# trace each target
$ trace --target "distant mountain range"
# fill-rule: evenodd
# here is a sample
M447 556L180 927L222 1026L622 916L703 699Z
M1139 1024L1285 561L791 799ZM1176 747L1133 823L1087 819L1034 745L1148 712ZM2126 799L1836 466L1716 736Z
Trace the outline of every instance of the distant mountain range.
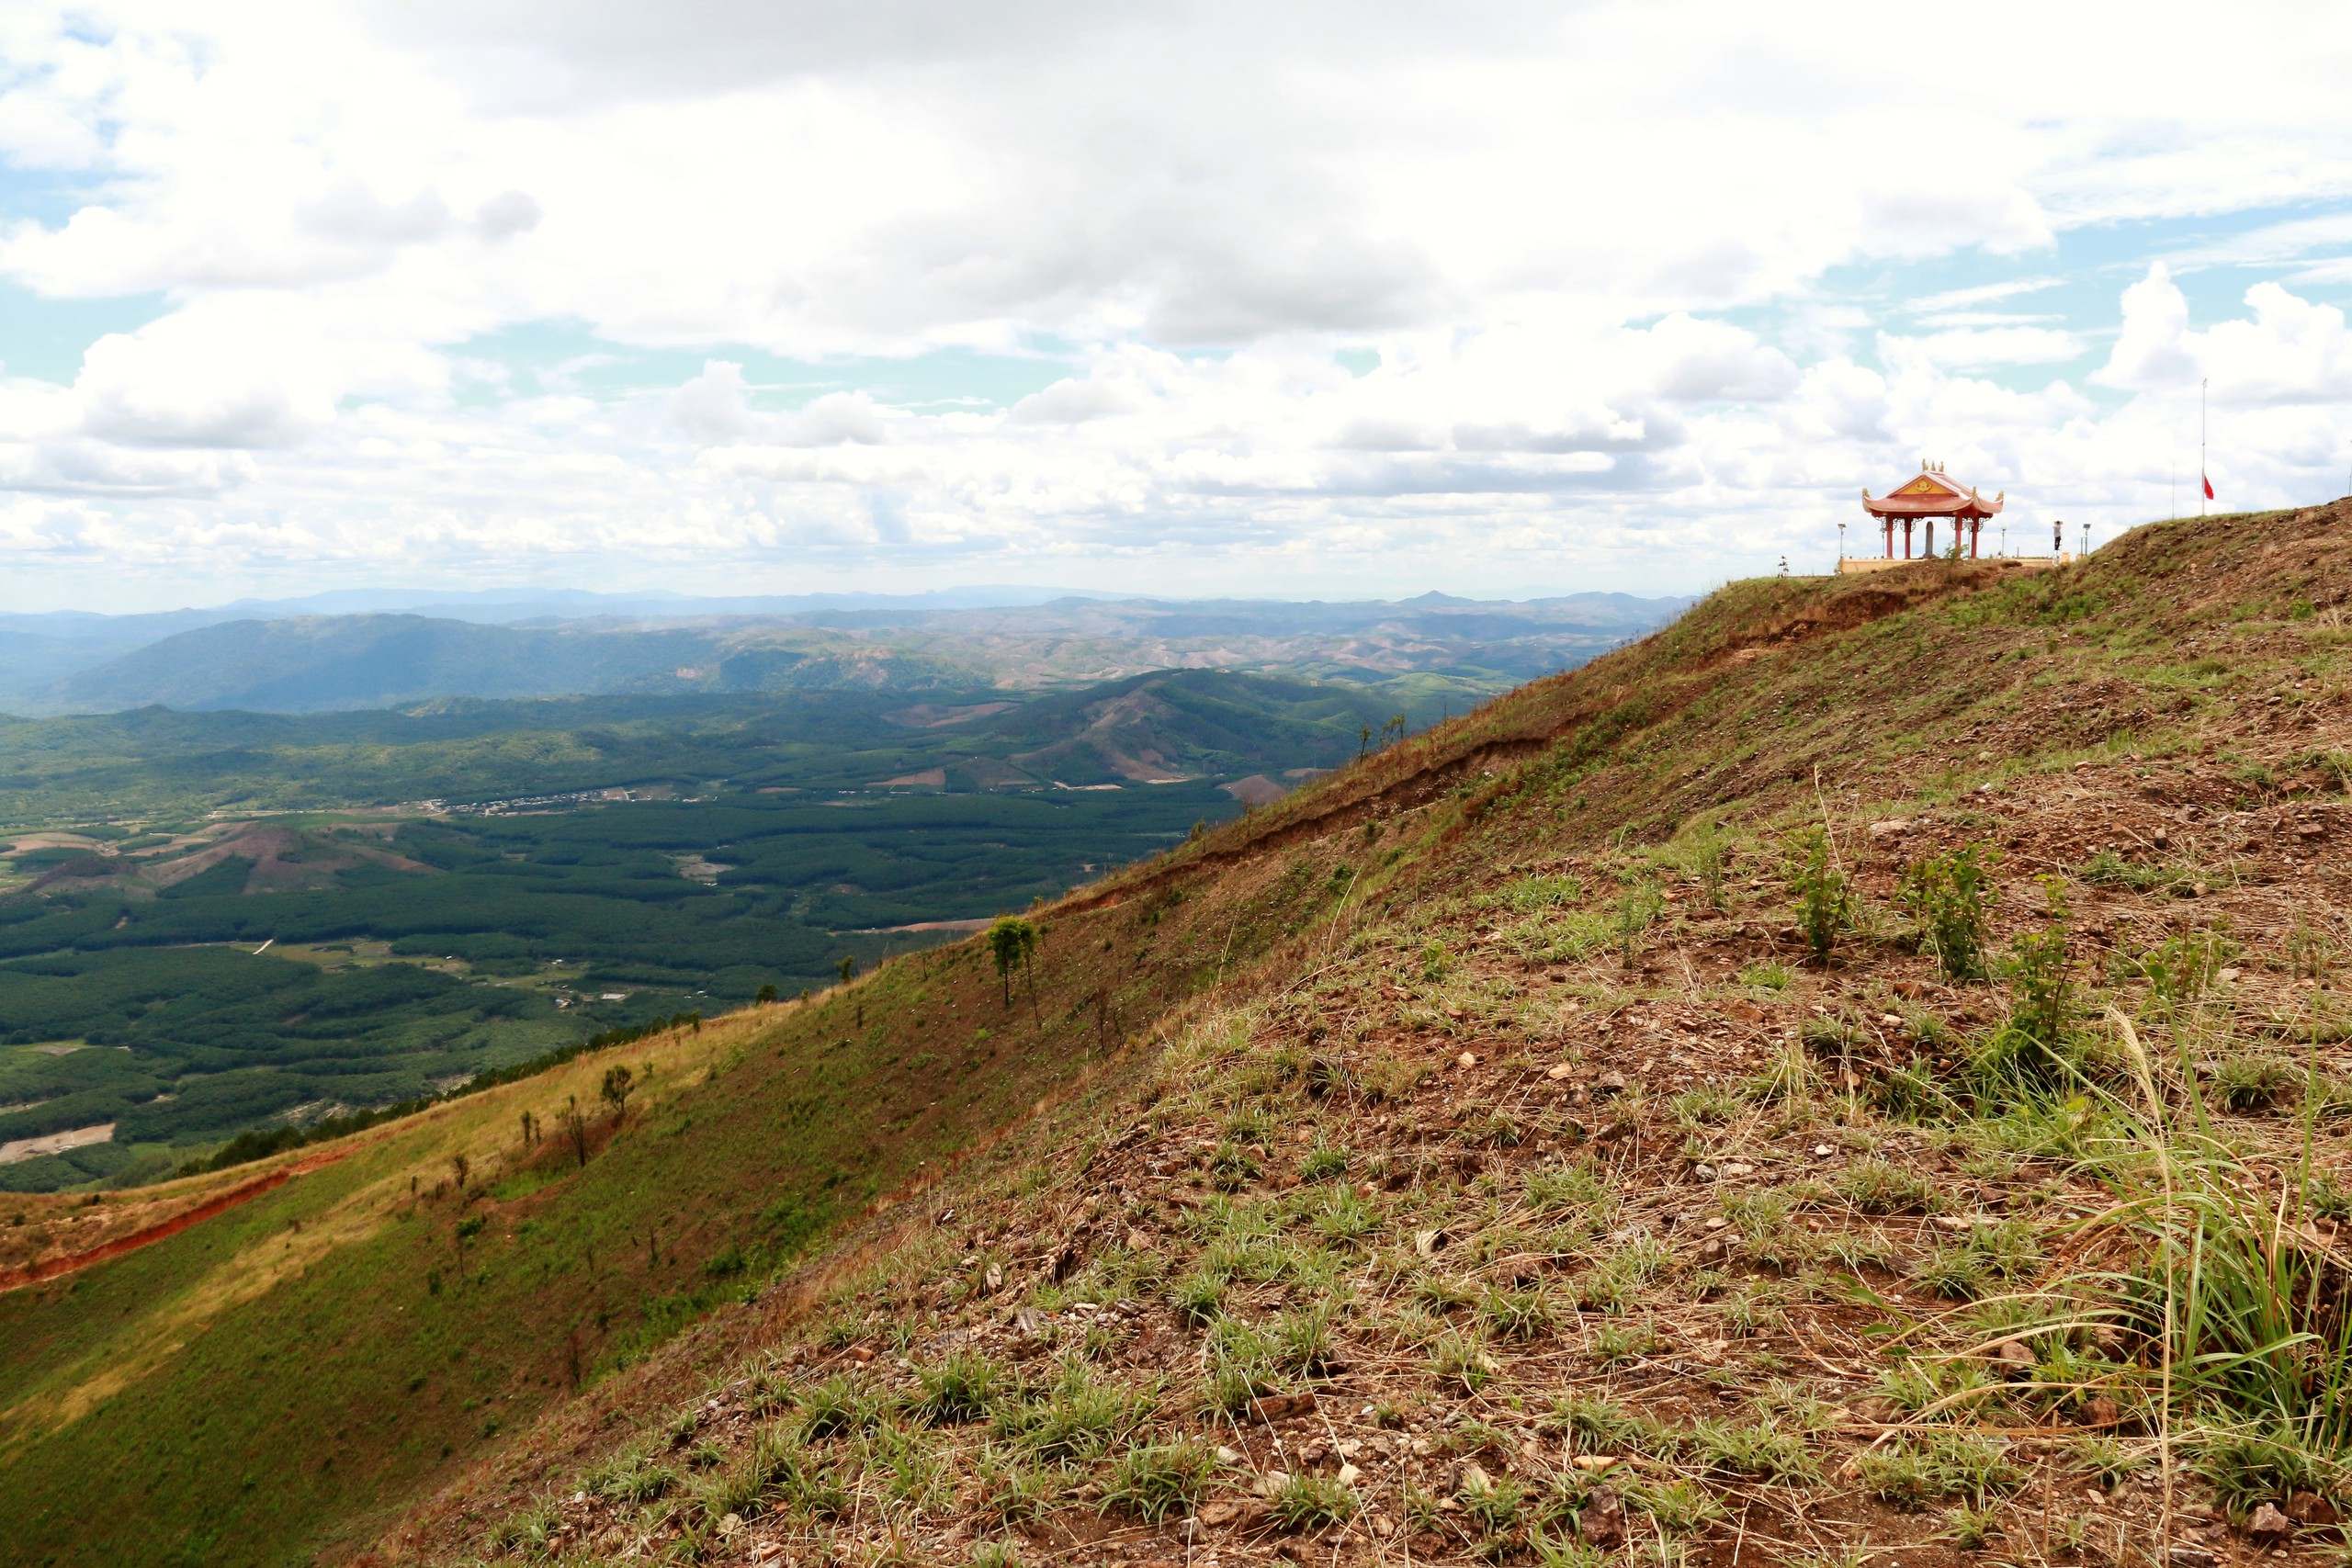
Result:
M1476 602L1434 593L1402 602L1170 601L1059 595L1042 603L967 605L954 600L1046 592L977 588L951 595L829 595L735 600L560 593L524 599L491 594L436 598L433 615L356 609L364 594L121 617L81 614L0 616L0 710L33 716L145 707L296 713L392 706L439 698L824 691L1036 691L1089 685L1153 670L1197 668L1351 682L1406 681L1483 695L1585 660L1676 615L1690 601L1596 593L1521 602Z

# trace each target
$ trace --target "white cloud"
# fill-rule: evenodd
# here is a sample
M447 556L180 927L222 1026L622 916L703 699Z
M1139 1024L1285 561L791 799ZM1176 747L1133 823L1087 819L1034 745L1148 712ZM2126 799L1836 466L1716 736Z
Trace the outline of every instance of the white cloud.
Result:
M1819 5L1766 13L1718 4L1194 4L1145 9L1030 3L449 0L285 6L99 0L0 17L0 155L42 194L17 209L0 181L0 276L55 299L162 293L162 319L93 344L71 389L0 384L0 482L68 524L0 527L0 558L248 561L254 570L523 570L548 561L631 561L674 575L783 570L1087 572L1259 582L1272 559L1505 585L1623 568L1639 547L1674 581L1826 535L1856 491L1932 455L2049 506L2146 512L2196 378L2208 376L2250 495L2289 497L2332 468L2316 408L2349 391L2343 318L2319 288L2342 245L2352 150L2336 107L2352 17L2336 6L2254 13L2188 52L2161 24L2119 33L2096 16L2000 3L1968 27ZM2271 206L2312 213L2181 251L2175 265L2301 267L2246 294L2242 318L2199 324L2164 266L2124 289L2118 321L2004 312L1997 303L2052 288L2052 239L2089 223L2238 214ZM757 384L759 355L910 358L944 346L1009 349L1066 344L1080 370L1001 410L838 390L787 413ZM593 357L536 374L465 344L549 321L703 363L655 393L605 393ZM2119 328L2093 382L2126 399L2095 405L2058 376ZM1904 269L2007 255L2020 276L1988 284ZM1910 58L1968 87L1922 109ZM1332 352L1370 346L1379 367L1352 377ZM1837 299L1823 280L1843 267L1871 292Z

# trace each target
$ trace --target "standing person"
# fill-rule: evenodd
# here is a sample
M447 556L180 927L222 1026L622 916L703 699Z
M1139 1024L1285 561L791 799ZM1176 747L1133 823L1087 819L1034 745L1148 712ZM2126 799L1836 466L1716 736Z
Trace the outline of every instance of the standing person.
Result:
M2053 523L2053 560L2063 550L2064 522L2056 519Z

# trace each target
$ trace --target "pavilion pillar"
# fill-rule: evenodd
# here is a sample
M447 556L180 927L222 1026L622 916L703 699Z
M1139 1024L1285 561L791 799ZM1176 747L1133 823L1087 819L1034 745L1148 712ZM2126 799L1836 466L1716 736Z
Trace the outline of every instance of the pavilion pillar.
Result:
M1904 559L1908 560L1913 558L1913 540L1914 520L1906 517L1904 521L1905 545Z
M1926 522L1924 558L1934 558L1936 553L1935 543L1936 524L1932 517Z
M1978 558L1979 541L1981 533L1982 519L1972 519L1970 523L1970 558L1973 559Z
M1891 514L1883 519L1885 535L1885 558L1894 559L1893 542L1894 521Z

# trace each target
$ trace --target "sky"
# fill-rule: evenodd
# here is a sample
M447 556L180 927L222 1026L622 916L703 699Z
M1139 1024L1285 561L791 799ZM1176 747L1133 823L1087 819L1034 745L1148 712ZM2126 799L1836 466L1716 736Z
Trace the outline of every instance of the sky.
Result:
M1055 0L335 0L45 6L0 1L0 608L139 610L356 587L912 592L988 581L1171 594L1317 597L1694 592L1758 571L1821 570L1868 530L1860 502L1932 462L2005 503L2012 549L2197 510L2200 427L2219 508L2302 505L2352 490L2351 6L1974 6L1188 1L1117 7Z

